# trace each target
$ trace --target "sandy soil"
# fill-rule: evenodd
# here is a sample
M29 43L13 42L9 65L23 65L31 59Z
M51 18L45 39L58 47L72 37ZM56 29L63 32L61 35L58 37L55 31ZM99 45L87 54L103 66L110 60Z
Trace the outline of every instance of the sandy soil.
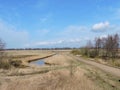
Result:
M120 69L108 66L98 63L94 62L95 61L84 60L83 58L79 57L80 58L75 58L82 62L87 63L85 64L89 64L98 68L104 71L116 76L120 77Z
M84 71L82 69L78 68L76 68L76 73L75 71L74 76L70 76L69 72L70 71L66 69L54 71L51 71L47 73L43 74L38 74L26 76L20 76L6 77L1 79L2 81L2 82L0 86L0 90L102 90L98 87L96 87L96 85L90 80L86 77L84 75ZM2 80L3 79L5 80Z

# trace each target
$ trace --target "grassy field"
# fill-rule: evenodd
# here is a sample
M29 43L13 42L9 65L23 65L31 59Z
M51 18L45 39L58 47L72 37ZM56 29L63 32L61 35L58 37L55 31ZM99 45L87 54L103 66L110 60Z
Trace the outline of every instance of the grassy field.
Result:
M9 70L6 70L0 69L0 90L120 90L120 88L119 78L117 77L112 76L92 66L88 65L85 64L78 61L73 57L69 53L69 51L38 51L34 51L30 50L32 51L7 51L9 55L11 55L16 59L27 60L27 58L36 57L43 57L50 54L57 53L57 54L51 57L45 59L45 61L46 65L40 66L33 66L29 65L29 67L23 68L13 68ZM30 57L28 56L25 55L30 55Z
M28 62L38 59L53 55L55 53L53 51L45 50L9 50L11 51L6 51L8 57L6 57L14 61L22 61L22 64L28 66L29 65Z

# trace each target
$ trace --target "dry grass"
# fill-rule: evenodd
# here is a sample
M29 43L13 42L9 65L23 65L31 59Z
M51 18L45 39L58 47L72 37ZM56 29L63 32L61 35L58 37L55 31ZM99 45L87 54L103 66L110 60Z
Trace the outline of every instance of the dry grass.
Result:
M94 59L93 60L99 63L103 64L114 67L119 68L120 68L120 60L118 59L113 59L115 60L109 59L110 60L105 60L98 58Z
M32 75L28 76L16 77L9 77L9 78L7 77L3 80L5 80L4 83L1 84L1 88L0 89L3 90L102 90L98 87L84 75L84 70L80 69L81 68L76 68L76 72L74 73L74 77L73 75L71 78L70 73L68 69L57 70L53 70L47 73L41 74ZM5 82L8 81L7 83Z
M85 76L86 71L82 69L76 65L76 62L72 61L73 59L66 54L61 54L59 51L59 54L54 56L47 59L46 60L47 63L51 64L51 66L33 67L13 69L6 71L4 71L4 70L0 72L1 77L0 78L1 83L0 86L0 90L101 90L100 88L96 86L94 82L93 82Z
M117 78L113 78L107 74L106 74L98 69L97 69L94 67L80 63L73 58L69 56L69 53L57 52L58 54L52 57L46 59L45 62L49 64L49 65L42 66L40 67L36 66L32 67L22 68L7 70L0 70L0 90L117 90L116 87L118 88L120 87L117 87L119 83L116 83ZM41 54L39 50L36 54ZM48 55L48 52L45 55L45 51L43 56L46 55ZM112 84L114 87L116 88L112 88ZM34 50L33 53L35 53ZM52 53L50 52L49 52L50 54ZM28 53L27 51L26 53ZM25 56L25 53L24 54ZM109 82L111 83L108 83Z
M94 82L100 87L104 90L120 90L120 86L119 77L114 76L108 73L106 73L103 71L97 68L96 68L93 66L81 64L80 67L86 70L88 72L84 74L86 75L86 76Z
M22 64L26 66L29 66L28 62L34 60L48 56L55 54L53 53L55 52L44 50L14 50L10 51L6 51L6 53L7 53L9 57L6 57L12 59L14 61L18 61L16 60L20 61L18 60L22 61Z
M69 65L68 60L72 59L69 57L70 56L59 54L56 55L52 57L48 58L45 59L45 63L49 65L68 65L68 63Z

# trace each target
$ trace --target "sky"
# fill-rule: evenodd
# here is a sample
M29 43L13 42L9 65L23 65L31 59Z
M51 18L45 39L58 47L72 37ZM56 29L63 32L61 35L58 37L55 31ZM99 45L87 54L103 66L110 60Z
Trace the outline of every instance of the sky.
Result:
M105 37L110 34L120 34L120 0L0 0L0 37L6 44L6 48L37 48L66 47L79 47L84 46L86 42L90 40L94 40L95 37Z

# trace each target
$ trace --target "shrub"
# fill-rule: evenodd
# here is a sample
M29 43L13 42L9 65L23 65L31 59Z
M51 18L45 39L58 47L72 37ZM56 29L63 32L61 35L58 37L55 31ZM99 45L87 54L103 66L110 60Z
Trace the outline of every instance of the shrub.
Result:
M80 51L83 56L88 56L89 54L89 49L87 48L81 48L81 51Z
M5 44L0 38L0 68L5 69L9 69L11 66L9 60L5 57L7 57L7 55L5 51Z
M89 56L90 58L94 58L98 56L97 52L94 50L90 50L89 52Z
M22 63L22 61L20 60L13 60L15 61L10 61L10 65L14 66L15 67L21 67Z
M78 49L79 50L75 49L71 51L72 54L77 55L81 54L80 50Z
M0 68L4 69L8 69L12 67L11 66L9 60L5 59L1 60L0 61Z

